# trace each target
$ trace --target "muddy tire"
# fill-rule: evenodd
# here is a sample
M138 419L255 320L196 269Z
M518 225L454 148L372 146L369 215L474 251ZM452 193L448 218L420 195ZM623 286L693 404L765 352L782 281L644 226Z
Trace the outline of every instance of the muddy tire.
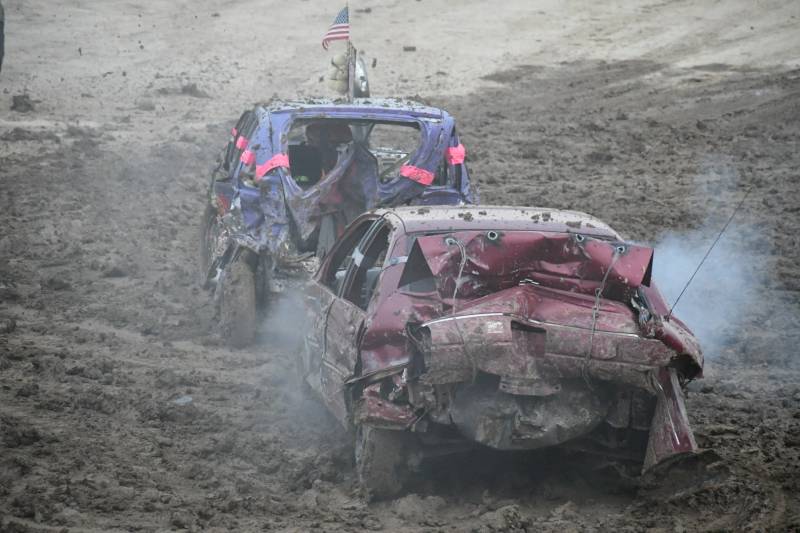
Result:
M402 491L410 476L408 462L411 440L410 435L402 431L380 429L364 425L359 425L356 430L355 443L355 462L360 485L365 496L369 500L387 499L398 495Z
M246 256L242 255L229 265L221 282L218 310L220 333L226 345L235 348L243 348L253 343L255 336L257 311L256 306L256 296L255 277L252 269L246 260Z

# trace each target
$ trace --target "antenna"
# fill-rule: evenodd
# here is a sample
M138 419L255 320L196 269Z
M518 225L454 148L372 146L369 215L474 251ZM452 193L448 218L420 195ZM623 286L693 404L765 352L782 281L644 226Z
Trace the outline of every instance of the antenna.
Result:
M704 263L725 232L736 215L739 211L754 187L751 185L737 206L706 253L680 293L667 316L667 320L670 319L674 309Z

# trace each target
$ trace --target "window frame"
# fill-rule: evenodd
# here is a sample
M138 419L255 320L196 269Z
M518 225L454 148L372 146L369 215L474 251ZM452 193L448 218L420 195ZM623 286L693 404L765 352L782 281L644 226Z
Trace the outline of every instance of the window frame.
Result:
M346 275L338 296L353 305L363 310L367 309L374 294L370 294L369 300L362 302L360 298L362 285L355 286L359 273L363 272L365 277L362 282L366 283L366 273L367 269L364 260L370 257L372 252L371 248L377 243L385 231L385 242L381 243L386 252L383 259L383 264L377 265L377 259L380 255L379 249L370 268L378 266L383 269L391 250L391 238L392 226L383 216L375 220L353 252L358 251L358 255L351 253L351 258L359 257L350 261ZM376 283L380 283L380 276Z
M361 242L369 233L375 222L376 218L368 218L360 222L354 223L344 235L339 240L335 247L327 254L323 268L320 273L319 282L338 297L344 287L346 278L352 262L353 252L358 249ZM345 279L337 291L335 284L335 276L338 271L342 270L341 265L344 265L345 275ZM360 229L363 225L366 228L363 234L359 234ZM351 247L352 242L355 241L355 245ZM339 257L343 253L346 255Z

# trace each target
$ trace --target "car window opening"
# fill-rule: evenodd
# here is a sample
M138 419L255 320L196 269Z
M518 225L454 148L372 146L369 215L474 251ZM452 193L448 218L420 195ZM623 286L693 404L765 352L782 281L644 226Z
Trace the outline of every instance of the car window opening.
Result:
M323 283L335 293L339 293L354 253L355 248L373 224L373 220L365 220L352 232L344 238L342 245L337 248L328 266L328 269L323 278Z
M345 296L350 301L361 308L366 309L371 299L384 264L389 247L388 239L390 230L390 226L384 223L378 230L361 257L356 269L353 281Z
M415 239L407 259L406 264L399 281L399 289L406 292L415 293L430 293L436 291L436 285L434 276L423 253Z
M309 189L323 180L341 164L347 164L350 168L342 170L351 173L371 175L382 182L391 181L399 175L400 168L409 161L421 144L419 124L413 123L365 121L350 121L339 119L304 119L295 121L290 130L288 152L291 176L302 189ZM344 157L348 152L355 149L361 149L360 157Z

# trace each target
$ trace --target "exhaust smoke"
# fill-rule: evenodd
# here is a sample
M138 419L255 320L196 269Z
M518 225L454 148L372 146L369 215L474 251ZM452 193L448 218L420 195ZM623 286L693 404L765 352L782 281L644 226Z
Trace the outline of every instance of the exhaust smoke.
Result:
M655 244L653 277L668 303L674 306L674 315L688 325L698 338L708 359L719 360L730 354L730 360L754 363L792 362L792 346L798 339L791 340L785 332L795 331L800 319L800 306L782 286L774 269L776 254L767 228L753 221L753 206L758 196L757 188L741 207L676 305L676 300L731 215L738 205L746 187L737 187L737 173L730 165L716 161L705 166L704 171L696 179L696 194L701 198L714 199L729 198L727 213L724 207L705 214L703 225L697 229L663 234Z

